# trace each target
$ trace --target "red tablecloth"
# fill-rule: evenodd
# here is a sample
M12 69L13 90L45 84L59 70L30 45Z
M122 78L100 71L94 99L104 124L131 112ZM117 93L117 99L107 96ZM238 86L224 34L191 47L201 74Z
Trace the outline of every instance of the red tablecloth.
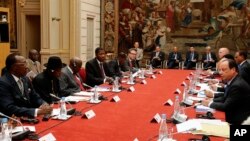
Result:
M48 133L52 133L58 141L133 141L136 137L139 141L152 140L157 140L157 137L159 128L159 124L150 122L154 115L157 113L161 114L166 112L168 119L173 111L173 106L164 106L163 103L169 99L174 100L175 96L174 92L178 87L182 92L183 88L181 84L190 73L192 71L184 70L162 70L163 74L156 74L156 79L146 78L147 84L145 85L138 83L134 85L135 91L131 92L123 91L119 93L106 92L102 94L108 97L109 101L104 101L96 105L90 104L83 102L73 105L78 110L85 112L92 109L96 115L93 119L84 119L79 116L75 116L66 121L59 121L50 119L48 122L41 122L36 125L36 129L40 136L42 136ZM201 138L201 135L181 134L175 134L174 139L181 141L186 141L189 137ZM185 111L189 118L195 118L195 109L190 108L185 110ZM115 94L119 96L121 100L118 103L110 102L110 100ZM218 119L224 119L224 113L216 111L215 116ZM215 137L211 137L211 141L223 141L223 138ZM168 124L168 127L176 127L172 124ZM126 84L123 84L124 87L130 87ZM138 78L137 81L141 81Z

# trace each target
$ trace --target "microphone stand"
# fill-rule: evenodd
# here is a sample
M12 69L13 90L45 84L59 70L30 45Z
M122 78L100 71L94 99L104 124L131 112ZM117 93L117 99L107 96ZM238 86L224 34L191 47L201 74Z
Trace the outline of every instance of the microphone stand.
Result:
M6 115L0 112L0 116L2 116L12 120L15 121L20 124L23 130L22 132L19 132L15 134L12 134L12 140L24 140L30 132L29 128L28 130L25 130L23 125L20 121Z
M67 114L69 115L73 115L76 111L75 107L74 109L71 103L67 101L65 101L66 103L70 105L70 109L67 110ZM60 98L55 95L50 93L50 97L51 95L52 97L57 99L60 100L62 99Z

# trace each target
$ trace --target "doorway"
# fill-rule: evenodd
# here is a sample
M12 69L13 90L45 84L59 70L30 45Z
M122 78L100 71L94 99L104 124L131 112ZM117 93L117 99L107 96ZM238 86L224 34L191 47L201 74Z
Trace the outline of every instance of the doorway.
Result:
M28 53L30 49L35 49L39 52L40 52L41 46L41 32L40 19L40 15L26 15L25 30L26 32L25 37L26 41L25 45L26 49L26 55L28 59Z

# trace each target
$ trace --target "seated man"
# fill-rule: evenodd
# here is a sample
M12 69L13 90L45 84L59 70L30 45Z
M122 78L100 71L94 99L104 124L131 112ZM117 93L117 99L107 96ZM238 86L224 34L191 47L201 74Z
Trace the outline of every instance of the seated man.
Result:
M250 87L250 65L247 61L247 52L245 51L237 51L235 54L235 60L238 65L239 71L239 73L241 76L249 85Z
M161 49L159 45L157 45L154 52L151 54L150 62L151 62L153 68L156 68L162 65L162 63L165 59L165 53L161 51Z
M136 58L137 52L135 48L130 48L129 50L127 59L125 61L124 65L121 65L121 70L125 72L130 71L134 73L134 72L138 71L138 66L136 64Z
M121 66L124 66L125 61L127 57L125 53L121 52L122 53L119 53L116 59L109 62L109 66L111 75L114 77L121 77L127 72L123 72Z
M20 116L35 117L38 115L49 114L52 112L52 108L48 104L44 102L34 90L29 80L26 76L27 70L27 66L26 59L22 56L21 56L14 53L9 55L8 55L6 59L6 67L7 71L4 75L4 76L0 78L0 112L1 112L9 116L15 115L16 116Z
M182 60L182 57L180 52L178 52L178 48L176 47L174 47L173 52L170 53L168 59L168 63L167 64L169 69L172 69L176 67L177 66L179 66L179 62L183 61Z
M217 110L224 111L226 116L226 121L230 123L231 124L241 124L250 114L250 92L249 94L250 89L249 85L247 83L238 73L238 69L237 65L235 61L230 59L225 59L220 62L219 67L219 71L223 81L226 84L224 96L224 101L217 102L213 100L204 100L202 101L202 105L211 107L212 108Z
M202 57L202 62L204 63L203 67L204 69L215 68L216 66L217 58L214 52L211 52L211 47L209 46L206 47L206 52Z
M190 52L189 50L186 54L186 59L184 65L186 69L191 69L195 67L198 60L199 55L198 54L195 50L195 48L194 47L190 47Z
M83 81L80 76L79 74L79 70L80 70L82 66L82 62L80 58L76 57L70 59L69 65L65 67L62 69L62 73L60 77L59 78L60 90L60 94L64 96L68 96L73 94L77 92L83 91L85 90L83 85Z
M32 82L35 90L46 102L51 104L52 103L55 101L57 101L59 100L54 98L49 94L53 94L60 97L62 97L65 95L62 95L60 91L59 78L61 75L61 69L65 66L67 65L63 64L60 58L56 56L52 56L48 59L48 63L44 65L46 68L46 70L35 77Z
M111 77L110 71L108 67L108 64L105 62L106 54L105 50L102 48L99 47L95 49L95 53L96 57L95 58L90 60L87 62L85 67L86 71L86 83L91 86L99 85L105 83L105 82L112 83L113 79Z

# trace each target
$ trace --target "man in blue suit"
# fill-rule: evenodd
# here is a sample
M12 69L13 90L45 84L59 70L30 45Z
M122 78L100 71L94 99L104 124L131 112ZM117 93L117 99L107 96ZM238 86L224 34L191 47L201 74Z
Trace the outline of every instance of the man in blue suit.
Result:
M26 60L24 57L14 53L7 56L6 61L6 67L7 71L4 75L4 76L0 78L0 112L1 112L7 115L12 116L13 114L17 116L35 117L38 115L49 114L52 112L52 108L48 104L44 102L34 90L29 80L26 76L27 70L28 69L27 65Z

